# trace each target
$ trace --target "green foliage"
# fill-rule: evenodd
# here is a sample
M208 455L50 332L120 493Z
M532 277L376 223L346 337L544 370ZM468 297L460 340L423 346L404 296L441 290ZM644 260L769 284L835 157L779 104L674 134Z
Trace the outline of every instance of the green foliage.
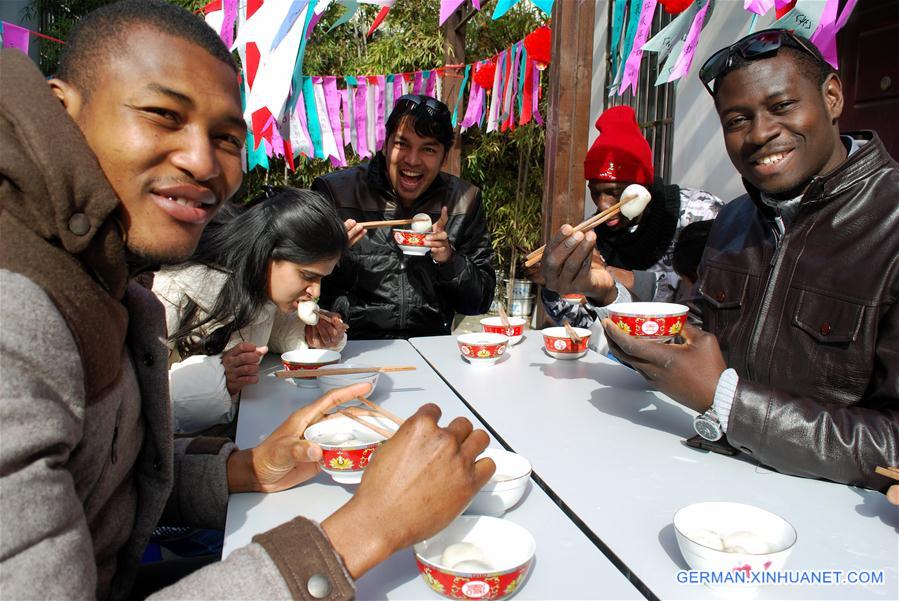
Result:
M404 72L440 67L444 62L444 32L437 22L439 0L398 0L383 24L369 39L366 34L379 9L375 6L361 5L352 21L327 32L346 10L342 5L333 4L317 27L307 46L303 72L312 75L359 75ZM462 134L462 177L482 189L499 270L506 273L516 260L516 247L529 250L536 246L540 239L544 151L544 130L530 123L513 131L487 133L475 128ZM491 20L492 8L488 0L466 26L466 63L487 58L516 42L545 21L545 16L527 2L519 3L500 20ZM298 158L296 172L289 171L283 159L271 159L269 170L255 169L246 177L239 198L252 199L264 184L309 187L314 178L333 170L329 161ZM42 33L65 40L79 17L112 0L33 0L30 9L40 20ZM42 69L49 75L55 71L62 45L45 41L41 46ZM202 8L208 0L169 0L192 11ZM350 164L358 163L358 159L348 152ZM466 2L462 7L468 11L471 2ZM549 79L543 75L544 88ZM540 110L546 114L545 101Z

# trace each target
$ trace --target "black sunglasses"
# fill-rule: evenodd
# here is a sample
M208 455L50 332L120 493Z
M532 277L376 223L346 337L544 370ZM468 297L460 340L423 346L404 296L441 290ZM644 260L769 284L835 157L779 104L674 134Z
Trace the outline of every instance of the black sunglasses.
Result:
M783 45L799 49L813 56L816 60L823 61L822 56L811 43L796 35L792 31L783 29L765 29L747 36L728 47L720 49L707 59L699 71L699 76L704 86L711 96L716 95L712 84L732 65L732 58L737 52L746 60L753 60L775 54Z
M442 102L432 97L415 94L407 94L399 98L396 102L395 108L399 107L402 110L410 110L420 105L424 106L425 110L432 116L436 116L445 114L449 114L448 107ZM404 106L400 107L401 103Z

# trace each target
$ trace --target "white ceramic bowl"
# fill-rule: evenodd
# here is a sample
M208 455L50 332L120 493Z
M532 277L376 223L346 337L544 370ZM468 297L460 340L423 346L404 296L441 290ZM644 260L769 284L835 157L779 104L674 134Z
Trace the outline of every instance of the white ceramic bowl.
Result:
M592 333L589 329L577 327L573 328L575 332L581 339L579 343L576 343L572 340L564 327L559 326L542 329L542 333L544 341L544 348L547 354L556 359L571 360L579 358L585 355L588 349L589 339Z
M484 516L460 516L441 532L413 547L417 565L424 580L435 592L452 599L502 599L510 596L520 589L526 579L536 551L536 543L532 535L521 526L499 518ZM489 563L489 568L479 572L443 565L442 560L443 552L448 545L461 542L469 543L480 547Z
M457 338L457 344L463 357L472 365L483 366L494 365L505 353L509 345L509 340L507 336L501 334L481 332L461 334Z
M609 317L614 324L630 336L656 341L665 342L672 339L683 330L687 320L688 306L674 303L652 302L631 302L629 303L616 303L608 306Z
M304 439L317 443L322 449L323 455L320 461L323 470L337 482L345 484L358 484L361 480L363 471L370 461L372 455L379 445L385 440L382 436L349 418L341 415L320 421L307 428L303 435ZM389 431L396 431L397 427L393 422L380 416L363 416L360 418L382 427ZM351 436L356 442L339 441L338 437Z
M340 352L328 349L316 349L308 348L306 349L299 349L283 353L281 357L282 364L286 370L315 369L330 365L339 363L341 358ZM317 388L316 378L289 378L288 380L300 387L305 388Z
M509 338L509 344L514 345L519 343L523 337L524 326L528 323L526 319L521 317L512 317L508 317L509 327L504 326L501 317L489 317L481 319L480 323L485 332L504 334Z
M754 506L732 502L701 502L681 508L674 516L674 526L679 549L690 568L696 570L730 572L736 568L758 572L781 570L790 554L797 540L796 530L789 522L770 512ZM722 544L736 541L735 534L747 532L768 545L770 552L730 552L713 548L707 540L703 540L703 531L709 531L723 538Z
M532 469L529 461L520 455L500 449L488 448L479 457L490 457L496 463L496 472L488 483L477 493L465 512L469 514L485 515L499 517L519 502L527 489Z
M416 232L410 229L393 229L392 234L395 242L405 255L422 256L428 253L432 249L425 245L424 237L432 232Z
M373 393L379 379L379 373L376 372L372 373L349 374L325 376L317 377L315 380L323 395L334 389L354 384L363 383L367 382L371 384L372 388L369 394ZM326 369L352 368L371 367L371 366L355 363L337 363L339 364L328 365ZM360 404L357 402L345 403L344 406L349 405Z

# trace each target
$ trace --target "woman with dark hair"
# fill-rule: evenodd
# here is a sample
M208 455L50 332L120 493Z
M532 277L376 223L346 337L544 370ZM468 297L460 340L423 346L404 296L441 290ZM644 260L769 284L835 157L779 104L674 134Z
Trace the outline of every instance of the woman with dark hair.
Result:
M317 326L306 326L297 316L298 303L319 297L321 279L330 274L348 246L347 232L333 205L316 192L291 188L267 188L265 194L244 207L229 206L207 227L193 256L184 264L161 269L154 278L153 291L165 306L170 348L170 385L176 432L200 432L220 424L230 424L235 416L236 396L244 385L258 381L258 362L267 351L280 352L309 347L342 349L346 342L346 327L337 314L322 311Z

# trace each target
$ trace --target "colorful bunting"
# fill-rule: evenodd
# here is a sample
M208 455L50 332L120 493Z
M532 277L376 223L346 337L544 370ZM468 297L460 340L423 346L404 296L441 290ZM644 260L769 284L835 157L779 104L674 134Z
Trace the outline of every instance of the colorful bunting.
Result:
M8 22L2 21L0 24L0 33L2 33L2 48L14 48L22 51L23 53L28 54L29 50L29 40L30 30Z

